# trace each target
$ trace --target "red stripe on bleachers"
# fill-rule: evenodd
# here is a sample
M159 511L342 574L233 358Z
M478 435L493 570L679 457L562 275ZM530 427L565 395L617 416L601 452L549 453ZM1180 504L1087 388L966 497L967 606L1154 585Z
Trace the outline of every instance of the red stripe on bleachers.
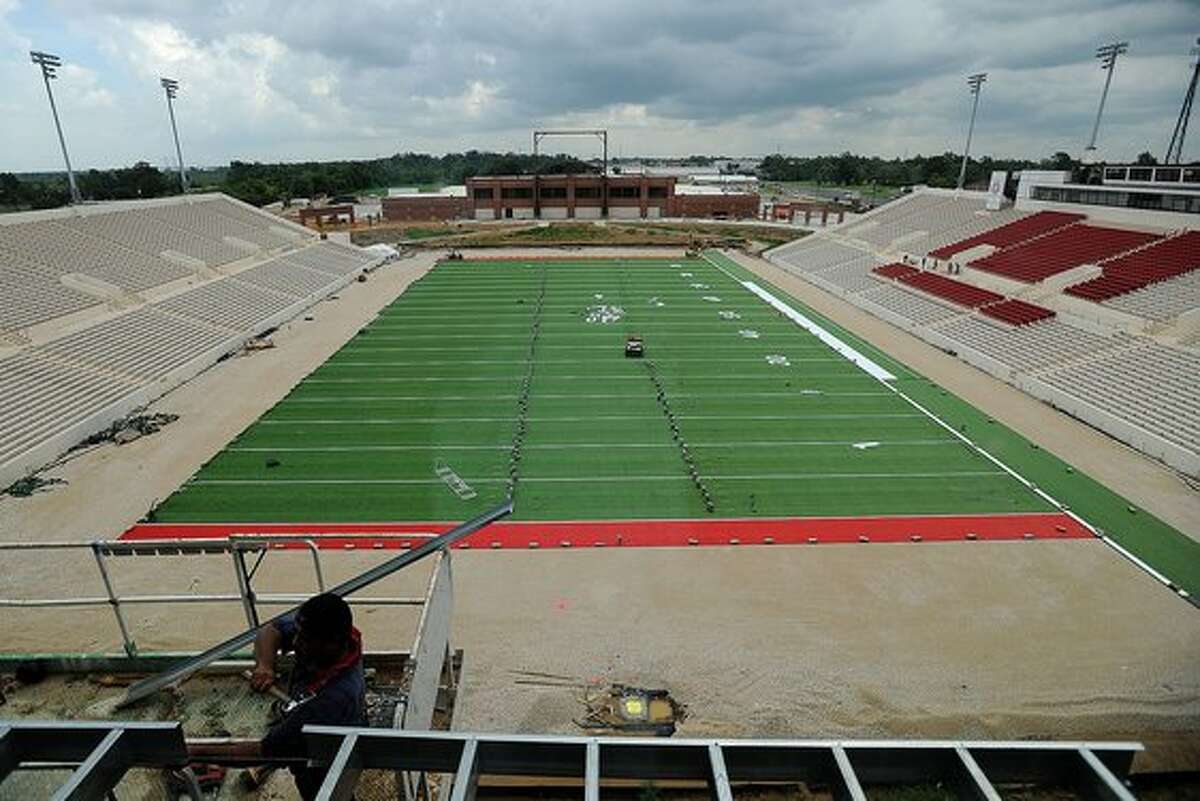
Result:
M901 263L892 263L890 264L877 266L871 271L884 277L894 279L902 279L920 272L917 268Z
M1015 326L1024 325L1055 317L1055 312L1049 309L1017 299L1007 299L1002 302L990 305L981 309L982 314Z
M975 308L1005 300L1003 295L932 272L917 272L906 277L900 278L901 282L966 307Z
M982 540L1079 539L1094 535L1069 515L1058 513L1028 514L917 516L570 521L500 521L467 538L457 546L478 549L586 547L667 547L787 544L933 542ZM225 539L232 535L281 535L310 537L322 549L395 549L412 547L427 537L451 529L452 522L408 522L400 523L328 524L233 523L209 524L138 523L123 534L121 540L174 540ZM350 540L349 534L368 536ZM307 547L302 542L285 547Z
M1064 212L1042 211L991 230L946 246L930 251L929 256L939 259L947 259L957 253L985 244L998 248L1005 248L1031 239L1057 229L1085 219L1084 215Z
M1106 262L1102 265L1103 273L1096 278L1067 287L1064 291L1068 294L1097 302L1105 300L1200 269L1200 232L1190 231L1179 236L1169 238L1138 251Z
M1022 244L1001 250L971 263L970 267L1028 283L1033 283L1080 265L1098 263L1160 239L1159 235L1135 231L1080 224L1076 224Z

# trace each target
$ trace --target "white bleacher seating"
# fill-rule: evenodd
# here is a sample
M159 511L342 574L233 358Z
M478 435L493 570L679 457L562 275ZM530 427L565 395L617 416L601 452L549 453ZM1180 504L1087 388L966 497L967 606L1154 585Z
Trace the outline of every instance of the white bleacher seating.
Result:
M223 197L204 196L185 199L18 214L0 223L0 332L21 334L40 323L33 341L0 358L0 487L53 459L57 454L141 404L147 403L213 363L220 356L346 284L356 272L378 262L378 258L351 246L324 241ZM214 268L247 259L252 266L231 265L229 275L196 269L190 258ZM78 312L69 325L56 328L55 319ZM154 301L133 293L158 288ZM252 249L225 237L256 244ZM116 296L96 281L113 285ZM116 308L136 306L112 316ZM95 286L98 297L84 292Z
M1126 312L1150 319L1162 321L1169 320L1189 311L1200 309L1200 271L1195 271L1182 276L1153 284L1144 288L1104 301L1104 305Z

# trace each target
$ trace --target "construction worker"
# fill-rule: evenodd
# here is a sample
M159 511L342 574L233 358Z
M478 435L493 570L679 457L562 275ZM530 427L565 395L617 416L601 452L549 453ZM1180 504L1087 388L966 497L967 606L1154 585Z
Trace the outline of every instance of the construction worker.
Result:
M267 692L275 685L277 654L295 651L295 660L288 683L287 695L290 700L282 706L282 716L261 740L216 744L189 744L189 756L198 761L220 761L223 756L243 760L283 758L307 758L302 729L305 724L366 726L364 680L361 633L353 626L351 608L341 597L326 593L311 597L294 613L259 628L255 642L255 667L250 681L256 691ZM315 798L326 773L326 769L295 766L291 768L301 798L308 801Z

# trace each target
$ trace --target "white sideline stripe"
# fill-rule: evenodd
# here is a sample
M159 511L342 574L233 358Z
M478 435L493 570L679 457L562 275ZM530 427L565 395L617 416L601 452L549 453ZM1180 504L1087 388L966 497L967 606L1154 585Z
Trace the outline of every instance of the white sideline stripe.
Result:
M748 475L703 475L705 479L715 481L808 480L850 479L890 479L967 478L1004 475L1003 471L951 471L947 472L901 473L752 474ZM264 485L287 484L370 485L437 485L443 483L441 479L194 479L187 483L194 485ZM689 475L625 475L620 476L562 477L520 477L521 483L572 483L664 481L692 481ZM474 484L489 483L507 483L507 478L473 478L469 481Z
M521 376L421 377L389 376L368 376L359 378L307 378L302 382L307 384L403 382L452 382L456 383L475 382L517 382ZM669 375L664 376L667 380L672 381L677 379L690 381L759 380L780 381L788 375L782 372L775 375L765 374L746 375L742 374L731 374L715 376ZM552 375L535 377L534 381L607 381L630 380L645 382L645 375L595 375ZM800 373L798 378L811 379L844 378L858 376L853 372L845 373Z
M1188 599L1189 594L1164 575L1112 539L1085 519L1006 464L922 405L917 402L893 384L888 379L875 375L881 384L902 398L962 442L1049 504L1060 513L1067 515L1086 529L1127 560L1178 595ZM710 264L734 278L731 274L705 258Z
M482 402L519 399L517 395L464 396L343 395L326 395L318 398L286 398L280 403L329 403L351 401L475 401ZM672 393L674 399L689 398L703 399L708 398L728 399L732 397L738 399L765 397L779 397L803 399L834 397L893 397L889 392L843 392L819 390L815 393L781 392L738 393L734 396L727 393ZM550 399L561 400L626 399L654 400L648 393L638 394L547 394L539 393L532 399L537 400Z
M226 451L262 453L312 452L316 453L357 452L472 450L511 450L511 444L484 445L474 444L448 445L413 444L409 445L313 446L281 447L246 446L229 446ZM816 440L767 440L711 443L689 443L690 449L711 448L778 447L849 447L859 443L854 441ZM633 443L603 443L565 443L525 444L525 450L596 449L649 449L656 448L677 449L675 442ZM916 446L961 445L955 439L936 439L932 440L904 440L880 441L880 447L905 446Z
M816 323L753 282L743 280L742 285L794 322L807 330L845 358L872 376L882 381L888 382L896 380L895 376L870 359L851 347Z
M416 418L338 418L262 419L257 422L266 425L338 425L342 424L383 425L455 423L511 422L517 417L438 417ZM677 420L836 420L920 418L921 414L889 413L884 414L776 415L676 415ZM649 415L610 415L555 417L527 417L528 422L582 422L605 421L663 420L663 414Z

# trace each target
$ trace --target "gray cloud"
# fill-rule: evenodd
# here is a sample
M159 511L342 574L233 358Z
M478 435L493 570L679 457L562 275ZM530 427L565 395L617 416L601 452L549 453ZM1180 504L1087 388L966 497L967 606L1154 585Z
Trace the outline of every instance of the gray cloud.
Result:
M733 4L708 0L609 1L601 4L564 0L513 0L507 3L364 0L348 3L159 0L60 0L42 10L73 37L103 54L104 62L86 64L92 104L113 103L88 112L89 132L80 161L103 164L162 157L161 114L151 81L161 72L172 72L185 83L180 105L188 151L194 160L365 157L403 149L521 148L534 124L604 124L611 128L617 151L664 154L702 151L753 154L776 149L812 154L846 149L889 155L960 148L968 101L962 78L970 71L989 70L977 141L981 153L1038 156L1058 149L1079 150L1088 131L1103 77L1092 56L1095 46L1115 36L1131 40L1130 55L1118 66L1102 143L1117 159L1164 148L1184 88L1199 5L1193 0L846 0L838 3L771 0ZM36 93L21 90L10 101L23 115L1 169L54 166ZM0 0L0 38L23 39L11 8ZM27 66L0 55L0 79L29 78Z

